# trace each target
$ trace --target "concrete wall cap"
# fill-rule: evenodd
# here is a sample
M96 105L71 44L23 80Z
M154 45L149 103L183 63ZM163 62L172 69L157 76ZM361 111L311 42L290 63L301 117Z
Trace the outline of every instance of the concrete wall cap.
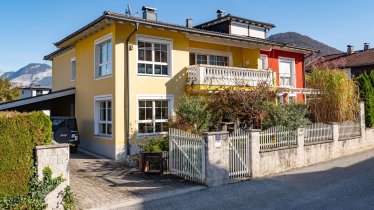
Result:
M69 144L55 144L51 145L46 145L36 146L35 149L38 150L45 149L49 149L64 148L69 147Z
M229 132L227 131L217 131L215 132L205 132L202 134L207 135L213 135L222 134L220 135L225 134L229 134Z

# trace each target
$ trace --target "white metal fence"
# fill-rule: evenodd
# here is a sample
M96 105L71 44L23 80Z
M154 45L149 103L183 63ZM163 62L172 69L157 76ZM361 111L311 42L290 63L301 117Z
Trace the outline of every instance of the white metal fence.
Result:
M247 132L241 129L239 129L234 132L230 134L228 139L229 145L229 174L230 178L234 178L249 177L250 175L250 137L249 132Z
M295 145L297 145L297 130L291 130L285 127L281 126L275 126L260 132L260 149L263 150L281 147Z
M346 121L344 122L339 124L339 139L341 139L353 137L357 137L361 136L361 130L360 123L358 123L350 121Z
M204 183L205 181L205 141L202 137L186 132L176 129L171 128L169 131L169 169L170 173L181 177L188 180Z
M304 132L304 142L307 143L321 142L322 141L333 140L333 125L331 124L318 123L314 123L305 127Z

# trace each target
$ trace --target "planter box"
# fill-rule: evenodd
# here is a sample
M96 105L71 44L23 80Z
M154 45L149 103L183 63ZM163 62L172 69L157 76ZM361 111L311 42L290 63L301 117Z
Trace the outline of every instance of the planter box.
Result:
M143 174L157 174L162 175L167 169L168 152L146 152L141 154L141 157L139 163L139 168Z

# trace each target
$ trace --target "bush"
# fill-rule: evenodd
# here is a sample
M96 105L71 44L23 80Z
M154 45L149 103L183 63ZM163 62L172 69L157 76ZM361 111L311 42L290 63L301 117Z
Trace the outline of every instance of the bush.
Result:
M374 71L372 71L369 75L365 73L357 77L357 79L360 89L360 96L364 101L365 99L365 122L367 127L373 127L374 125Z
M307 87L317 89L319 92L318 97L314 98L309 98L308 105L310 106L311 112L315 122L320 122L324 123L333 122L356 121L358 120L359 106L358 107L359 98L358 89L356 83L348 78L346 74L340 70L328 69L314 69L307 77Z
M188 96L184 95L181 99L179 108L175 111L177 116L175 120L171 126L182 130L189 131L195 133L200 133L206 131L208 131L213 122L213 115L210 111L208 101L204 97L200 96Z
M265 129L270 127L277 126L283 126L288 128L292 130L296 130L298 128L306 125L310 123L309 119L307 117L309 114L308 107L307 105L295 103L296 104L282 104L278 105L274 103L269 103L265 105L266 109L266 115L265 119L263 123Z
M1 130L0 135L0 149L1 153L0 158L0 199L6 196L16 196L27 195L28 191L28 186L33 174L33 167L34 163L33 158L33 150L35 146L51 144L52 141L51 136L51 123L48 116L41 112L24 113L10 112L0 112L0 126Z
M164 137L148 137L150 138L146 138L145 141L146 142L144 145L140 145L142 151L143 150L145 152L154 152L169 151L169 143L168 138Z

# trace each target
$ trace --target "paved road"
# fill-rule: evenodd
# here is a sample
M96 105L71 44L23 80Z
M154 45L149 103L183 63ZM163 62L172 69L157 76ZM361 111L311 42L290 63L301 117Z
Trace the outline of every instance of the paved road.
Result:
M270 177L253 180L245 181L220 187L206 189L181 195L148 202L138 205L125 208L128 209L232 209L340 209L374 209L374 150L370 150L362 153L299 169L280 174Z

